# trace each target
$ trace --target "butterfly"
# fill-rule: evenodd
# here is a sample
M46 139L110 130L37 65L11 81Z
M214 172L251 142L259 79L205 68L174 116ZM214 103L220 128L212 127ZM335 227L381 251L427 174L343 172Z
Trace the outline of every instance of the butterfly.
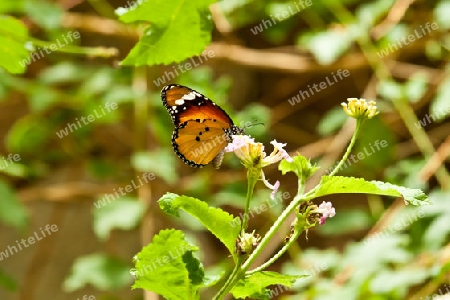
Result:
M200 93L185 86L174 84L170 84L162 88L161 95L162 102L169 113L175 128L172 135L172 145L175 152L185 163L193 167L202 167L211 162L215 168L219 168L223 158L225 146L232 140L231 136L245 133L242 129L235 125L227 113L212 101Z

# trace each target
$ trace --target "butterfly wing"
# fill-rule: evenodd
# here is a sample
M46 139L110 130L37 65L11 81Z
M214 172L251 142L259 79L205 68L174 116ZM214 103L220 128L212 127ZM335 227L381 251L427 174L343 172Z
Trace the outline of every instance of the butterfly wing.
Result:
M190 120L179 125L175 130L172 137L172 144L177 155L187 164L194 167L202 167L214 160L215 157L219 155L230 139L222 127L228 124L216 121L208 120L199 121L195 120Z
M164 87L161 92L161 96L163 103L170 115L175 126L178 126L185 121L199 119L201 120L208 119L225 122L230 128L233 122L226 112L209 99L196 91L184 86L172 84Z
M244 132L241 129L233 124L233 122L226 112L209 99L196 91L182 85L171 84L163 88L161 92L161 97L164 105L168 111L176 128L175 129L172 136L172 143L174 150L179 157L187 164L194 167L202 167L212 161L215 167L219 167L223 156L223 149L231 139L231 134L240 134Z

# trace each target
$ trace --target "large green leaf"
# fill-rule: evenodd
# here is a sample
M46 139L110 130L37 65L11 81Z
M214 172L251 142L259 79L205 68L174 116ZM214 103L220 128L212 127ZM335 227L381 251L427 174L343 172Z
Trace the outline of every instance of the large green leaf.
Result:
M315 191L314 195L317 197L331 194L348 193L360 193L373 194L397 197L403 197L406 202L413 205L425 205L430 203L425 193L418 189L412 189L383 182L377 181L366 181L361 178L334 176L323 176L321 180L319 188Z
M133 288L141 288L155 292L167 299L175 299L179 300L190 299L197 299L197 293L198 287L202 285L205 278L203 267L199 260L193 256L193 252L199 249L185 240L183 232L172 229L170 230L163 230L153 237L152 242L141 250L134 259L135 263L135 268L132 272L136 279Z
M129 267L123 262L115 258L107 256L103 254L92 254L77 258L72 267L71 274L64 280L63 287L67 292L71 292L83 288L86 284L90 284L96 288L102 290L116 290L129 285L131 278L129 274Z
M171 193L166 193L158 202L162 210L169 214L179 217L179 209L180 209L190 214L196 218L212 233L226 246L231 254L235 257L235 242L240 230L241 223L239 217L233 218L232 215L218 208L209 207L207 203L193 197L181 196Z
M238 299L243 299L249 297L253 299L271 299L274 295L275 290L278 294L278 289L280 289L280 285L291 287L294 282L298 279L309 276L307 275L285 275L274 272L266 271L258 272L244 279L241 279L231 291L234 297ZM273 292L266 288L271 285L277 285Z
M144 1L136 7L120 8L115 12L120 15L120 20L126 23L136 22L141 21L151 23L138 43L121 63L125 65L133 65L137 66L142 65L167 64L174 62L179 62L187 58L201 53L211 40L212 21L208 6L216 1L210 0L194 1L182 0L174 0L170 1L160 0L152 0L148 1Z
M5 68L8 72L16 74L19 73L23 73L26 69L27 65L31 63L31 58L29 58L29 53L24 46L28 38L28 30L22 22L11 17L0 16L0 67Z

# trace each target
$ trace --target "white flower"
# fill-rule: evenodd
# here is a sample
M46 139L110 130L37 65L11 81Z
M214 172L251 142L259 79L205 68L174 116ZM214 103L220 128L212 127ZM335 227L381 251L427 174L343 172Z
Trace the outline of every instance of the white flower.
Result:
M321 225L325 224L326 219L334 217L336 215L335 208L332 207L332 203L323 201L315 212L323 214L319 221L320 226Z
M277 181L272 185L266 180L262 168L271 164L277 163L283 159L287 160L289 162L294 161L284 149L286 145L285 143L280 143L275 140L271 141L271 143L275 148L269 156L265 153L263 144L255 142L254 139L246 135L232 135L233 141L224 148L225 152L234 152L236 156L240 159L242 164L247 168L261 169L261 178L263 182L268 188L272 190L271 199L275 199L275 195L281 183Z
M224 148L225 152L234 152L237 157L239 158L246 168L256 167L257 168L262 168L271 164L277 163L283 159L287 160L288 162L292 162L293 160L286 151L282 148L287 145L284 143L280 143L275 140L270 143L274 146L274 149L269 156L265 153L263 144L255 142L254 139L246 135L232 135L233 141Z

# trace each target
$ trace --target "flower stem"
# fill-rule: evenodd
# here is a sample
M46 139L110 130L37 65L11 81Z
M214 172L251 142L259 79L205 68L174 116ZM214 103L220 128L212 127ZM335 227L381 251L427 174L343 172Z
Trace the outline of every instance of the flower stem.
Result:
M242 263L244 260L244 256L239 256L238 260L236 263L235 267L228 278L228 279L213 299L214 300L219 300L223 298L231 289L234 285L230 285L236 280L237 276L237 272L238 273Z
M260 266L252 270L245 273L245 275L250 275L252 274L263 270L269 266L284 254L289 248L297 239L302 232L304 230L300 230L296 228L298 227L294 227L294 233L289 238L288 242L271 258L263 264Z
M241 235L243 235L248 225L249 217L248 215L250 202L252 198L253 194L253 191L257 181L261 173L261 170L257 168L249 168L247 172L248 182L247 194L246 199L244 214L242 224L241 231Z
M281 226L287 218L295 209L301 202L308 201L315 198L315 193L319 186L317 186L305 194L300 194L296 195L290 204L286 207L278 218L263 238L259 244L241 267L241 261L239 260L235 268L229 278L225 284L218 293L213 299L218 300L222 299L236 284L245 274L245 273L258 256L262 253L263 250L269 242L278 231ZM296 241L293 237L291 241Z
M348 158L349 154L350 154L353 147L359 134L361 128L364 121L364 119L362 118L358 118L357 121L355 130L351 140L347 148L346 152L338 164L328 176L334 176L342 166Z

